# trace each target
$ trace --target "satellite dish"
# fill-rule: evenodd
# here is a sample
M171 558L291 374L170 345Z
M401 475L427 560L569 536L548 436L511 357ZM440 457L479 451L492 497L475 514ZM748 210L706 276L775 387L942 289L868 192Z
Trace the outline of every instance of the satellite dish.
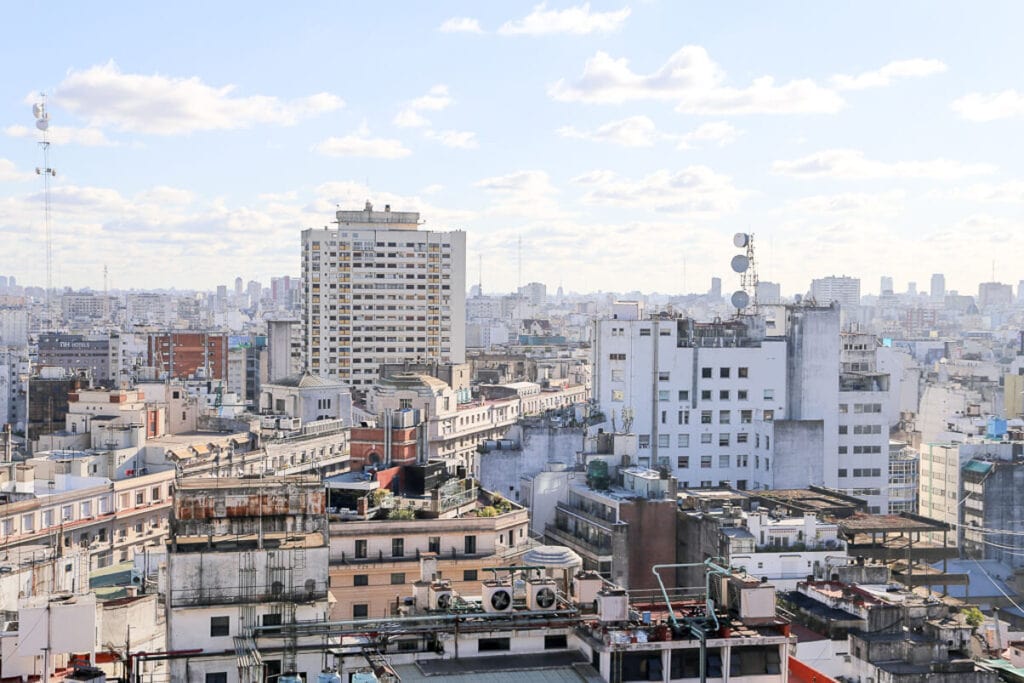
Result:
M749 303L750 299L749 295L744 290L737 290L732 295L730 300L733 306L738 309L746 308Z
M734 272L739 273L743 273L747 271L749 267L749 260L747 256L740 254L733 256L731 263L731 267Z
M733 239L734 245L738 248L742 248L747 246L749 241L749 236L745 233L735 233Z
M41 106L37 103L32 105L32 111L34 118L39 118L42 112Z
M41 131L46 131L49 126L48 118L39 118L36 122L36 127Z

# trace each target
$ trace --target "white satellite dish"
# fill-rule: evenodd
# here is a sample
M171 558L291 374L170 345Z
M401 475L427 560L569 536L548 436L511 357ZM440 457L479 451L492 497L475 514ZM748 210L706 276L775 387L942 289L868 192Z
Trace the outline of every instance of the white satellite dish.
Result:
M44 118L37 119L36 124L37 129L41 131L46 131L49 126L48 118Z
M42 112L41 106L37 103L32 105L32 110L33 115L35 118L39 118Z
M749 260L747 256L743 255L735 255L731 261L731 267L734 272L739 273L743 273L747 271L749 267Z
M742 248L747 246L749 242L749 236L745 233L735 233L733 240L734 244L738 248Z
M750 299L749 295L744 290L737 290L732 295L730 300L733 306L738 309L745 309L749 303Z

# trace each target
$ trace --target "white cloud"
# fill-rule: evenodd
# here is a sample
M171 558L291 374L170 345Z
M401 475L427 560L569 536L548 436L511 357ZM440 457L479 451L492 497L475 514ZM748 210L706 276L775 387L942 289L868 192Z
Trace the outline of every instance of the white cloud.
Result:
M430 125L430 121L420 114L424 111L442 111L451 105L453 101L449 94L447 86L441 84L434 86L424 95L410 101L393 119L393 123L400 127L426 127Z
M541 218L552 220L564 213L555 200L558 190L552 183L549 174L542 170L522 170L499 176L490 177L478 181L473 185L489 194L488 213L492 215Z
M364 125L351 134L341 137L330 137L317 144L314 148L317 152L326 156L343 157L365 157L385 159L396 159L405 157L411 154L410 150L404 146L400 140L383 138L372 138L368 126Z
M507 22L499 28L498 33L505 35L530 35L571 34L581 35L599 32L611 32L617 30L630 15L631 11L628 7L608 12L591 12L589 2L562 10L548 10L544 2L534 7L532 13L521 19Z
M699 46L685 46L672 55L661 67L649 74L638 74L631 70L627 59L616 59L604 52L598 52L586 62L582 76L572 83L560 80L549 87L549 95L558 100L594 103L620 103L628 101L649 99L678 101L677 111L690 114L805 113L834 113L843 107L843 100L833 91L806 79L790 81L777 86L771 76L758 77L747 87L737 88L724 85L726 74L710 57L705 49Z
M993 173L996 169L992 164L970 164L944 159L917 161L884 162L867 159L861 151L852 149L832 149L818 152L798 159L777 161L772 164L772 171L777 174L808 178L826 177L853 180L900 178L919 178L937 180L951 180L969 176Z
M702 124L692 131L682 136L679 145L679 149L688 149L695 143L713 143L721 147L731 144L744 132L725 121L716 121Z
M651 147L663 141L667 141L676 145L678 149L690 149L694 143L713 143L722 146L732 143L742 132L727 122L723 121L704 123L689 133L675 134L659 131L653 121L648 117L640 115L604 124L592 131L583 131L569 125L558 129L557 133L563 137L610 143L626 147Z
M34 177L34 173L18 171L15 165L12 161L6 159L0 158L0 182L27 181Z
M437 141L447 147L461 149L475 149L479 146L474 132L453 130L435 131L426 131L424 135L429 139Z
M913 59L892 61L876 70L864 72L855 76L839 74L832 77L831 82L835 88L842 90L856 90L877 87L890 86L895 79L925 77L944 72L948 69L942 61L935 59L918 59Z
M847 214L862 217L893 216L902 213L906 196L903 190L892 190L880 193L860 193L852 192L829 195L820 195L804 197L788 202L784 209L807 214L816 217L826 214Z
M438 30L448 33L460 32L481 34L483 32L477 19L466 17L453 17L444 21L440 26Z
M978 122L987 122L1000 119L1024 116L1024 94L1011 89L989 94L979 93L970 93L954 101L951 106L954 111L967 120Z
M112 146L116 143L108 139L102 130L93 127L81 128L66 126L51 126L48 131L50 141L55 145L76 144L86 146ZM36 129L18 125L11 125L4 129L5 134L12 137L35 139L38 134Z
M573 179L573 182L588 189L582 199L584 203L600 205L639 208L670 212L688 212L706 214L719 214L736 210L741 199L747 193L736 188L728 176L718 173L707 167L696 165L678 171L660 170L638 179L630 179L608 170L596 170Z
M563 137L610 143L626 147L652 147L665 136L658 131L653 121L647 116L638 115L604 124L592 131L585 131L579 130L572 126L566 126L558 129L557 133Z
M1024 203L1024 180L1011 180L997 184L977 184L964 189L956 189L947 196L957 199L980 202L1009 203Z
M197 77L186 78L122 73L116 64L112 61L83 71L72 70L54 91L52 102L89 120L91 127L110 125L120 130L160 135L182 134L197 131L238 129L260 124L290 125L306 118L341 108L345 103L338 97L327 92L289 101L263 95L237 96L233 85L214 87L203 82Z

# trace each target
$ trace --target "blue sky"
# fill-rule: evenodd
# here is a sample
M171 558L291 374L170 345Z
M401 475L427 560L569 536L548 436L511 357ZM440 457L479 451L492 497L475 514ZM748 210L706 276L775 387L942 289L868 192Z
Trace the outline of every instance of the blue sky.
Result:
M8 5L0 53L5 68L0 100L0 228L9 246L0 258L0 271L28 284L45 282L41 183L32 170L41 163L30 108L34 92L46 91L52 126L54 284L99 288L107 264L112 288L199 287L298 272L299 231L329 223L336 205L359 208L365 200L422 213L428 227L467 230L469 282L476 282L482 256L484 291L510 291L517 283L518 240L522 238L522 278L580 291L701 291L715 274L731 283L732 232L755 233L761 277L782 282L784 293L805 292L812 277L834 274L861 275L865 292L876 291L881 274L926 288L931 272L945 272L949 287L973 293L979 280L1024 278L1019 237L1024 191L1020 127L1024 114L1020 3L696 3L656 2L466 3L173 3Z

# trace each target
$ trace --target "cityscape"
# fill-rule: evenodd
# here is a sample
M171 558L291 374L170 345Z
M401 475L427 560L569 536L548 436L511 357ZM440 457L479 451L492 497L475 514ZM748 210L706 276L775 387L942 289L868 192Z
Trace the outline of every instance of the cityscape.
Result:
M719 8L707 3L570 3L361 7L183 7L9 9L14 26L28 27L37 11L56 37L4 88L0 183L0 230L8 235L0 276L0 682L169 683L682 682L689 683L1024 683L1024 261L1018 229L1022 182L1010 126L1024 113L1015 64L1022 7L996 3L983 12L943 5ZM6 52L31 45L27 30Z

